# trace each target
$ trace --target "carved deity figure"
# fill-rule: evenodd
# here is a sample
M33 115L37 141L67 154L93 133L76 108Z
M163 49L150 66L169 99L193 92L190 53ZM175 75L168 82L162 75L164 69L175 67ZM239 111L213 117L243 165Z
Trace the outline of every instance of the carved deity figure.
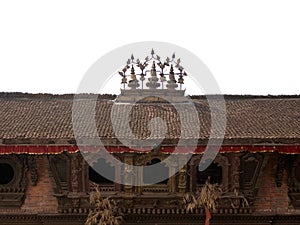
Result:
M134 166L126 164L125 166L124 177L124 183L127 185L133 185L133 178L134 174L133 167Z
M182 168L180 171L178 181L178 186L179 190L185 192L187 180L187 176L185 168Z

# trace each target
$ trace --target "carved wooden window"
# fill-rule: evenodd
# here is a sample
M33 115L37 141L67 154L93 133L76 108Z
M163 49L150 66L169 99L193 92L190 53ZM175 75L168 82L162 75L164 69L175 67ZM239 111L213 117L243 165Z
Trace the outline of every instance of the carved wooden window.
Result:
M94 183L96 183L100 185L100 190L104 192L110 191L114 191L115 189L115 184L113 180L114 180L115 176L115 168L108 163L103 159L102 158L97 161L97 162L93 164L93 167L89 166L89 180ZM103 176L99 173L96 171L105 171L105 172L112 180L109 179Z
M79 208L85 208L88 204L86 194L89 190L88 175L88 168L87 163L83 160L82 156L79 152L72 154L65 152L61 154L48 155L50 174L53 183L54 195L57 199L58 203L58 213L65 212L78 212Z
M300 165L298 165L295 169L295 177L298 183L299 182L300 184Z
M25 192L27 183L26 176L27 161L25 156L21 155L6 155L0 157L0 207L18 207L22 205L25 196Z
M142 166L144 167L138 171L138 175L139 183L142 187L138 188L139 192L141 191L144 192L151 192L160 193L169 192L170 190L170 186L168 176L169 178L169 168L163 164L160 163L167 157L163 155L153 152L148 154L142 155L137 157L136 161L137 165ZM153 167L151 170L146 166L150 166L156 164L158 163L156 170L158 171L153 171ZM155 180L159 179L160 177L163 178L167 178L158 183L154 184ZM147 185L147 184L151 184L152 185Z
M196 180L197 186L203 186L208 179L208 178L210 179L210 183L217 184L221 184L222 182L222 167L216 163L212 163L210 166L203 171L199 171L199 167L196 174Z
M299 209L300 207L300 156L296 156L298 157L291 157L292 159L290 162L292 165L290 169L289 176L289 183L288 181L289 187L289 196L291 200L291 204L296 208Z
M169 168L161 164L161 160L157 158L153 158L151 161L146 163L146 167L143 168L143 183L145 184L149 184L154 183L153 178L155 178L155 176L165 177L169 177ZM168 184L168 180L169 180L168 178L156 184ZM150 170L147 166L154 165L157 164L157 167Z
M264 158L262 154L256 153L246 153L241 159L241 165L240 186L241 190L251 206L254 202L258 189L257 181L259 176L260 175L262 170L263 160Z
M190 175L190 185L189 189L192 191L195 191L201 187L206 181L209 176L210 178L210 182L213 183L218 183L223 189L225 192L228 188L229 172L229 161L227 157L223 155L219 154L217 156L207 169L203 171L199 171L199 164L201 160L202 156L203 155L199 155L193 156L189 163L189 170L188 174Z
M58 194L65 193L71 190L71 183L70 185L71 179L71 173L70 156L66 154L60 154L58 155L52 155L48 156L49 158L50 167L54 181L55 185L54 186L54 190L56 194Z

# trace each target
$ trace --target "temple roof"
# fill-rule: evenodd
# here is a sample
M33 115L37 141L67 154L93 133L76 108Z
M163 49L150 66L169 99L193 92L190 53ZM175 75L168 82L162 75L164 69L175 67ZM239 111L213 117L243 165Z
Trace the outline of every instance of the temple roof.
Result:
M0 145L28 144L67 145L76 145L72 127L72 113L73 95L30 94L16 93L0 93ZM263 144L275 144L279 145L284 144L300 145L300 96L225 96L227 112L227 123L224 142L224 145ZM149 136L149 130L147 129L148 121L152 118L158 116L167 121L168 129L166 137L166 143L175 141L180 138L180 120L177 115L176 111L172 105L165 103L155 103L147 102L135 105L132 109L130 126L137 138L145 138ZM112 141L116 139L110 120L110 112L116 96L108 95L99 95L96 110L96 120L99 136L110 143L119 144ZM210 132L210 112L208 103L204 96L193 96L192 98L198 111L201 125L200 137L191 137L197 138L204 143L208 139ZM123 104L120 108L119 114L127 107L131 107L131 104ZM218 108L217 101L213 106Z

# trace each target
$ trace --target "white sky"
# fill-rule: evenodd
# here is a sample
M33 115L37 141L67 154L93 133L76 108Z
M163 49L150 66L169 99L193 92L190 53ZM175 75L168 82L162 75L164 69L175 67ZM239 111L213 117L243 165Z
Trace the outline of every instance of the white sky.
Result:
M299 82L300 72L300 1L294 0L271 1L261 0L242 1L238 0L214 1L179 1L175 0L129 1L54 1L16 1L0 1L0 91L17 91L37 93L41 92L52 93L75 93L83 75L94 62L104 54L117 47L135 42L146 41L160 41L169 42L185 48L196 54L209 68L215 77L223 93L228 94L300 94ZM116 85L112 90L120 88Z

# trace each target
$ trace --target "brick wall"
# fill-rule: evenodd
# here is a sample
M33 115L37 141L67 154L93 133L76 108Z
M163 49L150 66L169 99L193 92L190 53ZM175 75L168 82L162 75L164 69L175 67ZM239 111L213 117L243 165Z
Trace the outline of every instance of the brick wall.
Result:
M37 165L38 177L38 181L36 186L32 186L29 181L30 181L29 174L28 172L28 184L26 192L26 198L22 207L22 211L23 210L30 212L42 213L53 212L57 212L58 204L56 197L53 196L54 193L51 179L49 176L48 161L46 156L40 155L42 156L37 156Z
M287 181L287 173L284 169L283 175L282 186L277 188L275 180L277 165L277 160L278 154L271 154L269 159L263 171L262 176L258 180L259 188L256 199L254 205L256 212L278 214L283 214L288 212L289 206L288 188Z

